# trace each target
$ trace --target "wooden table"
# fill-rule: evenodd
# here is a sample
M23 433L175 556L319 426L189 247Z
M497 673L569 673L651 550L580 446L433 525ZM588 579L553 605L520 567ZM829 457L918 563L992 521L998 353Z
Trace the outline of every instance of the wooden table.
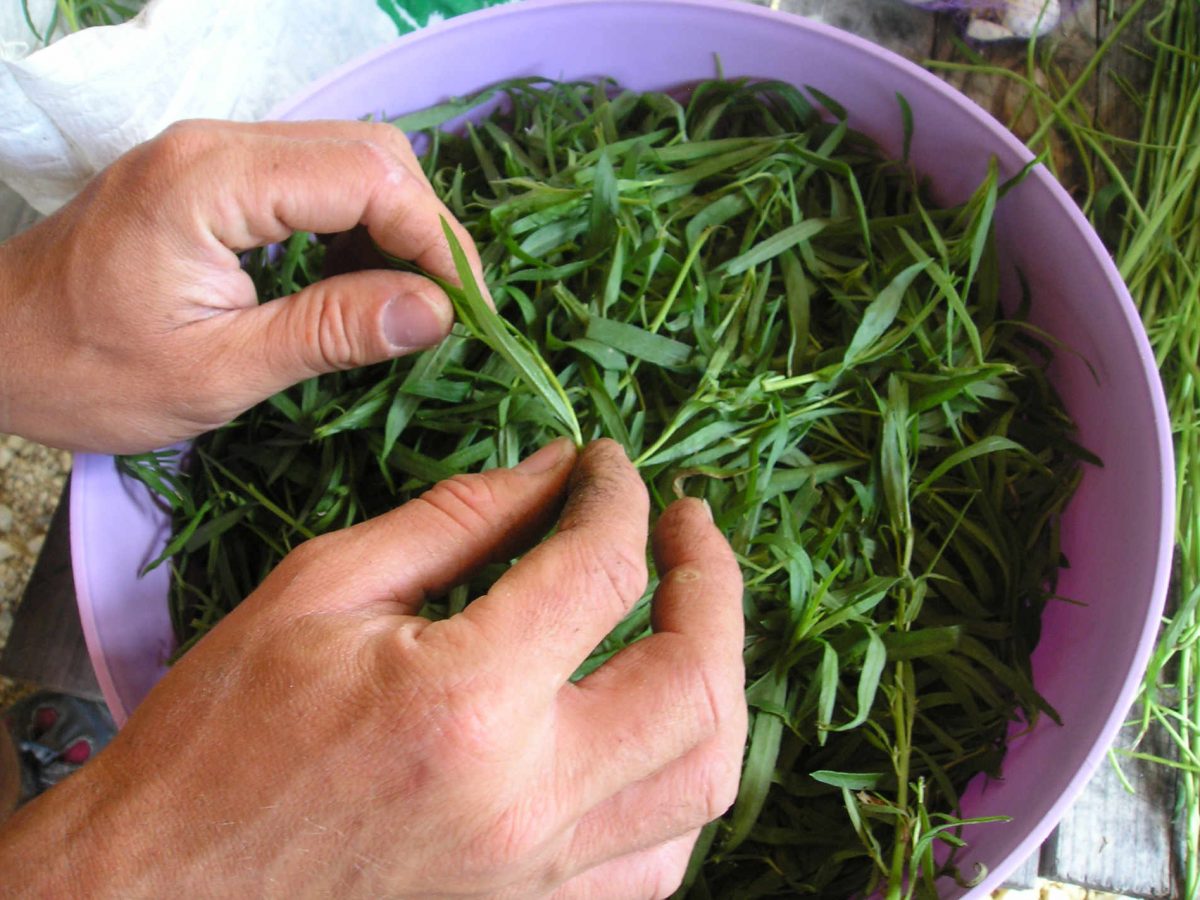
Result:
M1171 827L1176 783L1170 769L1124 760L1121 765L1136 792L1126 792L1112 766L1103 766L1042 848L1009 879L1012 887L1031 888L1038 877L1136 897L1178 898L1177 876L1183 846ZM0 660L0 674L83 696L100 698L100 691L86 654L71 577L65 502L60 506L17 614L9 641ZM913 59L948 58L955 52L956 23L946 16L932 16L893 0L783 0L775 5L790 11L812 16L880 42ZM1069 71L1084 65L1104 35L1099 9L1108 0L1093 0L1063 27L1060 60ZM1005 121L1018 101L1010 85L993 80L950 76L950 80ZM1118 130L1131 128L1125 107L1098 87L1090 98L1101 121ZM1022 65L1024 47L1011 45L985 51L1000 65ZM1171 742L1152 734L1141 750L1169 755ZM1130 734L1123 734L1117 746L1129 740ZM768 0L751 0L769 6Z

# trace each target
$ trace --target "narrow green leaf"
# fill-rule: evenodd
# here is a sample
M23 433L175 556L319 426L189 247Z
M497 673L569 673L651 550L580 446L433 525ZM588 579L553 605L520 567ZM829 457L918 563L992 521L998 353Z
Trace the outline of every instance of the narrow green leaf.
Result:
M817 781L834 787L852 790L874 790L884 781L886 776L882 773L845 772L830 770L815 770L809 773L809 777Z
M668 368L674 368L687 364L693 350L686 344L648 331L633 325L593 315L588 322L585 337L629 356Z
M803 243L820 234L830 224L830 220L817 218L804 220L780 231L757 244L744 253L730 260L717 269L731 276L737 276Z
M476 336L507 361L550 408L561 424L565 433L573 438L577 445L583 444L578 421L565 391L534 346L509 323L499 316L483 296L460 243L447 222L442 220L443 232L450 246L461 288L443 283L461 321Z
M870 302L846 351L843 365L852 366L868 355L871 349L893 323L898 315L904 295L913 282L927 267L928 262L917 262L904 269Z
M917 486L912 493L915 496L928 490L952 469L970 460L989 454L1007 451L1023 455L1027 453L1024 447L1011 439L998 435L991 435L980 440L949 455L936 466Z
M735 849L746 840L766 801L776 764L784 729L783 720L777 715L760 711L753 714L753 721L750 727L749 744L738 794L730 818L728 834L722 844L722 852L727 853ZM762 680L766 696L774 706L782 708L786 703L787 677L772 670Z
M821 640L822 656L817 675L817 682L819 689L819 695L816 724L818 742L820 746L825 746L832 723L836 707L837 693L839 685L839 661L837 651L827 642Z
M867 644L863 659L856 693L857 705L856 715L848 722L830 729L838 732L851 730L859 727L869 717L887 660L887 651L882 639L873 629L867 629Z

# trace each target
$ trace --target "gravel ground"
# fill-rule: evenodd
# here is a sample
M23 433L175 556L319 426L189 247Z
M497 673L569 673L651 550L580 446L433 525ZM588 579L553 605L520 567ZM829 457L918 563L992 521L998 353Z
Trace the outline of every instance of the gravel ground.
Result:
M71 464L71 453L53 449L13 436L0 436L0 651L7 641L12 624L12 618L41 547ZM5 708L20 695L30 691L32 687L0 678L0 709Z

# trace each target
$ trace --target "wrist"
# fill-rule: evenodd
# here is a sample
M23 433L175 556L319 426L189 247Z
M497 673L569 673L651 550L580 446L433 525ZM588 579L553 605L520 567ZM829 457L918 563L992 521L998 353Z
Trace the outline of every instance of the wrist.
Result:
M69 322L54 318L50 310L63 288L58 266L46 257L44 246L64 247L62 229L52 227L53 217L0 244L0 345L0 433L14 434L45 444L76 450L71 429L81 412L66 385L79 383L79 371L83 358L69 339L72 332Z
M18 896L53 897L62 896L111 897L149 896L164 893L173 881L171 848L178 833L170 804L152 810L146 802L146 792L113 777L101 756L22 808L0 827L0 880Z
M81 896L88 893L80 876L82 871L95 866L94 847L89 835L91 815L90 804L86 802L86 791L79 790L87 775L80 773L28 803L0 827L0 877L16 896Z
M31 257L22 254L23 236L19 235L0 244L0 320L4 323L0 330L0 432L32 437L28 411L31 402L29 376L32 345L38 332L34 317L34 304L31 297L32 277L29 271L35 265Z
M15 261L11 248L14 240L0 242L0 320L9 324L0 329L0 434L17 432L13 420L13 407L16 392L15 371L19 365L15 346L19 339L17 329L11 325L17 304L15 295L18 289L16 283Z

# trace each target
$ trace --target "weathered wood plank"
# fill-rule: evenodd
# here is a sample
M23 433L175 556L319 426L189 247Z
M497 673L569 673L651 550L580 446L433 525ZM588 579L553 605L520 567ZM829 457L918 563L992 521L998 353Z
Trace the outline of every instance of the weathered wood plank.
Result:
M14 618L11 634L0 658L0 675L33 683L45 688L97 700L102 697L86 648L77 608L70 560L67 495L66 490L53 516L44 545Z
M1150 3L1146 6L1119 39L1122 43L1102 59L1096 80L1096 116L1098 128L1103 132L1125 138L1135 139L1141 129L1142 119L1140 103L1150 83L1151 67L1148 57L1129 49L1140 44L1150 21L1161 12L1161 4ZM1104 41L1113 31L1118 19L1107 14L1108 0L1096 0L1097 42Z
M1172 820L1175 801L1176 780L1173 769L1117 756L1135 792L1126 791L1112 765L1107 760L1069 810L1044 850L1042 864L1042 876L1091 888L1145 898L1177 898ZM1141 751L1170 758L1172 752L1169 737L1156 728L1142 741ZM1135 734L1127 727L1114 746L1128 748Z
M1016 870L1007 877L1004 883L1004 888L1019 890L1027 890L1035 888L1038 882L1040 867L1040 850L1035 852Z

